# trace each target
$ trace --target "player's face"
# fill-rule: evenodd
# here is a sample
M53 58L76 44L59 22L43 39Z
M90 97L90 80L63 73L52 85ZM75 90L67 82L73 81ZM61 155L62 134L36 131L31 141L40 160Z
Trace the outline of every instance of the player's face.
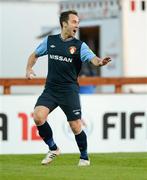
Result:
M66 29L66 33L70 36L68 37L74 37L79 27L79 20L78 16L74 15L75 14L70 14L69 17L68 21L66 25L67 25L65 31Z

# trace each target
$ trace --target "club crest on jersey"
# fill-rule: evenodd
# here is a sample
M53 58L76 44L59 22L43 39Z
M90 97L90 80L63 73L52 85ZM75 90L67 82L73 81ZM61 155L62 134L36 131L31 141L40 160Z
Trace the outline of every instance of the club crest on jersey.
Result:
M70 46L72 47L69 47L70 54L74 54L76 51L76 47L74 46Z

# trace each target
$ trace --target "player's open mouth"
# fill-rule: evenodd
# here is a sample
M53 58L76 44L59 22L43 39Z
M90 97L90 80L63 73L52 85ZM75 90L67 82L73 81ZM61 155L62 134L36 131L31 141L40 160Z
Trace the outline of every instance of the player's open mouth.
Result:
M76 30L73 30L74 33L76 33Z

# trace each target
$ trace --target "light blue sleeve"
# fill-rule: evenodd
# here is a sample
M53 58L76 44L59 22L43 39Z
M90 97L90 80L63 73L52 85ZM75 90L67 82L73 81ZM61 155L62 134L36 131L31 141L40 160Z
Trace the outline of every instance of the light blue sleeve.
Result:
M87 44L83 42L81 46L80 57L81 57L81 61L84 62L88 61L89 62L90 61L96 56L93 52L87 45Z
M48 37L46 37L43 41L43 42L39 44L39 46L35 49L35 53L37 57L40 57L48 54L47 43Z

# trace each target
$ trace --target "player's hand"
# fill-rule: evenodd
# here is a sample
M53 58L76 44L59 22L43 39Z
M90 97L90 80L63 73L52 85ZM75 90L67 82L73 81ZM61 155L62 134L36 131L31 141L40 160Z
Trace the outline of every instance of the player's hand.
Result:
M111 61L111 58L110 57L106 57L100 60L102 61L99 62L99 66L103 66L107 64Z
M32 69L30 69L26 71L26 77L27 79L31 79L35 78L36 75Z

